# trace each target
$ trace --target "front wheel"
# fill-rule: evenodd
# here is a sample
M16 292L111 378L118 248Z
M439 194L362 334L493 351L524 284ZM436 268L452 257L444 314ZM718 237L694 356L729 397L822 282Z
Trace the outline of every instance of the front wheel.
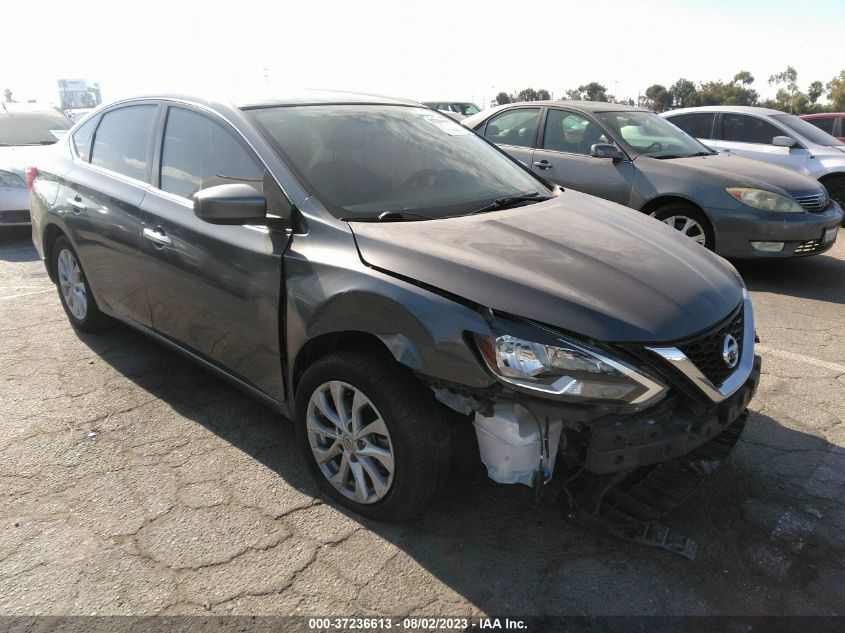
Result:
M340 504L360 514L384 521L399 521L408 519L422 510L445 481L450 461L449 434L444 419L444 413L431 394L413 375L390 359L359 352L337 352L320 359L305 372L297 390L296 422L299 439L310 470L324 492Z
M828 192L830 198L837 202L845 210L845 176L841 176L834 178L828 179L824 184ZM843 226L845 226L845 219L843 222Z
M663 206L654 211L651 216L665 223L706 248L714 251L715 243L715 236L708 218L698 209L691 205L671 203Z

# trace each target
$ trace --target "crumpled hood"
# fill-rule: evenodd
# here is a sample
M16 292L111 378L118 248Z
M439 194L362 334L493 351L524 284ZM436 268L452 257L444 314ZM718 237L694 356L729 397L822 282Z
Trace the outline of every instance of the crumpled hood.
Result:
M727 316L741 302L742 292L736 271L726 262L663 223L621 206L571 190L552 200L498 212L442 220L383 223L350 223L363 261L370 266L417 281L498 311L520 316L599 340L657 342L682 338L705 329Z
M714 155L665 160L676 169L683 169L709 176L718 186L743 186L763 189L794 196L811 194L822 190L821 185L814 179L790 169L761 161L730 154L719 153ZM658 160L640 156L636 162L643 160Z

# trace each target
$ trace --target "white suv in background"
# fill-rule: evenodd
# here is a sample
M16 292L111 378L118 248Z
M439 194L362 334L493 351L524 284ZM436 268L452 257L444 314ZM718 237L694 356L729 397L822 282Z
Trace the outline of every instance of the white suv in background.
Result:
M739 106L709 106L674 110L662 114L665 118L705 144L721 152L732 153L788 167L817 179L827 188L831 198L837 200L841 206L845 205L845 144L841 141L794 115L767 108Z

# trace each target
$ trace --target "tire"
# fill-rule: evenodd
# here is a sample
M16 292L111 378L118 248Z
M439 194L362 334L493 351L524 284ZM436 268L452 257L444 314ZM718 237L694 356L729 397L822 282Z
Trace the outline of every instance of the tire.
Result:
M407 370L391 359L360 352L343 351L330 354L318 360L306 370L297 389L295 419L298 438L309 469L324 493L338 503L362 515L391 523L406 520L421 512L446 481L450 462L450 436L445 421L445 413L429 391ZM346 433L339 432L337 400L342 403L344 418L350 420ZM320 466L317 460L318 451L327 457ZM359 415L349 415L355 405ZM384 453L392 454L392 471L391 462ZM374 432L365 435L366 428Z
M109 325L109 318L101 312L92 293L83 269L78 257L69 240L64 236L59 236L54 245L52 255L52 264L61 303L68 318L74 328L81 331L94 333L101 330Z
M845 176L839 176L837 177L828 179L823 183L827 190L830 198L834 200L845 210ZM845 220L843 220L843 226L845 226Z
M651 213L651 216L679 230L686 230L685 234L699 243L709 250L715 250L715 235L710 221L702 211L690 204L678 203L669 203L659 207Z

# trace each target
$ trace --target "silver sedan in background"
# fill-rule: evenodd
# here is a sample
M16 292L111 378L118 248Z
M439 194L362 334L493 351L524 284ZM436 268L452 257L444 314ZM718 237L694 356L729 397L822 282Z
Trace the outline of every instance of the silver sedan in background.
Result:
M717 153L651 111L625 105L582 101L544 101L509 104L465 118L461 123L496 144L533 171L551 182L625 205L667 223L709 249L730 258L786 257L819 254L833 246L844 212L818 181L795 171L750 159Z
M55 108L36 104L2 103L0 107L0 226L28 225L30 221L29 194L27 186L26 166L36 164L39 153L43 152L45 146L54 144L73 125L73 121Z

